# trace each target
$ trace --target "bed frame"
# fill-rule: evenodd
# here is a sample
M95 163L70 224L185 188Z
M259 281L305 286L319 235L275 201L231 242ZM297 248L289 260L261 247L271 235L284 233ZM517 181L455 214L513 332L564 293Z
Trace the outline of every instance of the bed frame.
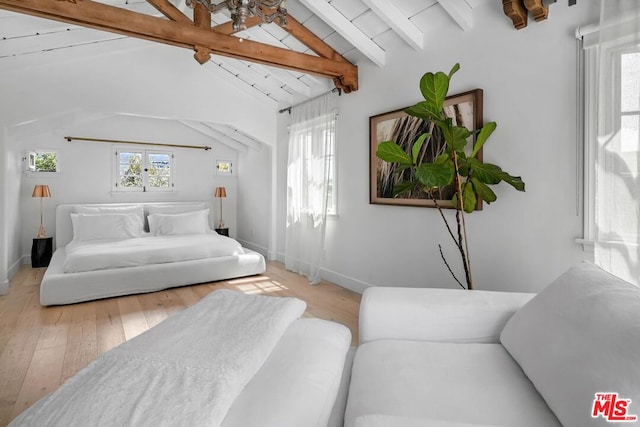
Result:
M56 209L56 230L55 239L57 248L43 277L40 289L40 303L45 306L66 304L124 295L151 292L179 286L210 282L265 273L266 267L264 257L260 254L245 248L245 254L232 256L158 264L74 273L64 273L65 247L73 238L73 234L70 214L79 206L119 206L144 205L146 217L148 205L161 205L200 206L202 202L165 202L159 203L80 204L59 204Z

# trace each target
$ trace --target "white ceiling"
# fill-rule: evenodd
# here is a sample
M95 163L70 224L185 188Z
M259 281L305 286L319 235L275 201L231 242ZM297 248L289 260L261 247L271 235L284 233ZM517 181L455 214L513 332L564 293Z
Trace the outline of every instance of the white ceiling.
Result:
M462 32L474 27L473 9L484 3L495 3L495 14L502 14L502 4L493 0L288 0L286 4L289 14L318 36L339 53L356 65L368 61L384 67L387 52L406 46L419 50L432 41L427 39L425 32L436 24L456 26ZM0 10L0 65L27 56L34 56L42 52L66 51L91 44L116 47L124 36ZM286 107L332 89L333 83L328 79L215 55L205 66L217 68L218 74L246 88L258 98L272 102L280 107ZM236 34L236 36L314 55L309 49L274 23L261 25ZM151 15L160 14L144 0L101 0L100 2ZM226 14L212 14L214 25L230 21ZM184 0L171 0L175 5L188 15L192 12L186 8Z

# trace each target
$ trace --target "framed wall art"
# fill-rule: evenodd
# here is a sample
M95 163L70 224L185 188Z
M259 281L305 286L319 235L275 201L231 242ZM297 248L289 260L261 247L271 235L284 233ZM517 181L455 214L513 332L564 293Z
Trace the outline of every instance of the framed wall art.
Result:
M421 190L415 190L399 197L393 197L393 186L407 179L401 174L410 173L409 169L396 174L396 165L383 161L376 156L376 151L379 144L384 141L394 141L402 147L411 156L411 148L418 137L425 132L431 134L422 147L419 158L424 162L432 161L444 152L444 140L438 129L433 123L409 115L401 109L370 117L370 204L377 204L429 207L435 207L434 201L428 194ZM454 121L454 125L465 126L472 132L483 127L482 106L483 91L479 88L471 91L446 97L444 108L444 113ZM454 193L453 185L441 188L436 198L440 207L452 207L450 200ZM479 152L477 157L481 162L483 153ZM475 209L481 209L481 201ZM469 144L469 149L472 149L473 144Z

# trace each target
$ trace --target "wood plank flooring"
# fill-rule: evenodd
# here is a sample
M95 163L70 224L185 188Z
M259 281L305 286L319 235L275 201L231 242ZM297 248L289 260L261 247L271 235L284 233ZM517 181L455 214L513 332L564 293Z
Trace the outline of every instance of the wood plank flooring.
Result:
M9 294L0 297L0 426L5 426L20 413L42 397L50 393L102 353L156 325L169 316L194 304L214 290L222 288L234 289L249 294L260 294L297 297L307 302L305 316L337 321L351 328L353 344L357 343L358 318L360 295L326 282L311 287L303 277L285 270L281 263L268 263L265 275L171 289L158 292L107 299L64 306L42 307L39 303L39 285L45 269L25 266L11 279Z

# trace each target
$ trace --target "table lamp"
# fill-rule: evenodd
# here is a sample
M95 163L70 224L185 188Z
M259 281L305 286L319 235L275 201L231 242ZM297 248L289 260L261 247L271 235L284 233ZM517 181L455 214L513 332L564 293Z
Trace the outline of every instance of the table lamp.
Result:
M35 185L32 195L32 197L40 197L40 225L39 230L37 236L38 238L42 238L46 237L46 232L45 228L43 224L43 198L47 198L51 197L50 188L46 185Z
M217 229L218 228L224 228L224 222L222 214L222 198L224 198L227 196L225 187L217 187L215 191L215 196L216 198L220 198L220 215L218 225Z

